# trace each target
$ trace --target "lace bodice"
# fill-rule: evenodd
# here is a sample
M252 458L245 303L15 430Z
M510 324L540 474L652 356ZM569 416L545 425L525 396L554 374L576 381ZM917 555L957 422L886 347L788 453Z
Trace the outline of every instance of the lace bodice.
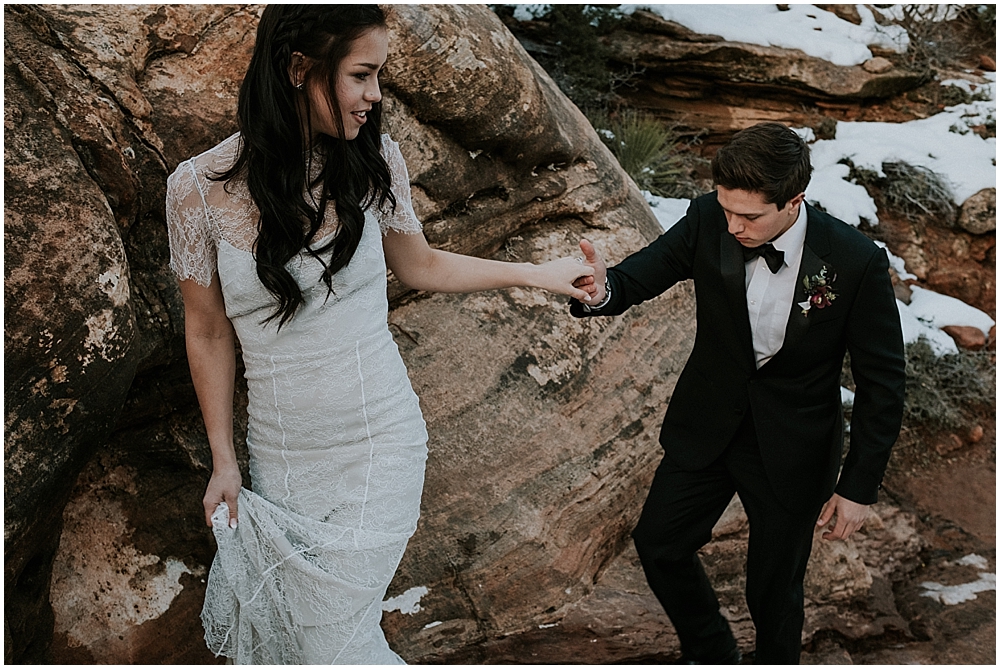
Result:
M240 137L238 132L206 152L180 164L168 180L166 211L171 253L170 266L181 280L191 279L207 287L217 270L217 248L221 240L240 250L251 252L256 237L257 210L244 183L236 181L231 183L209 180L210 176L224 172L234 163L239 151ZM397 208L393 211L388 201L384 209L374 212L382 233L392 229L406 233L418 233L423 229L412 208L407 169L397 143L386 134L382 134L382 153L388 165ZM317 234L317 247L335 231L338 223L334 205L329 202L322 229ZM322 165L317 159L310 162L314 176Z

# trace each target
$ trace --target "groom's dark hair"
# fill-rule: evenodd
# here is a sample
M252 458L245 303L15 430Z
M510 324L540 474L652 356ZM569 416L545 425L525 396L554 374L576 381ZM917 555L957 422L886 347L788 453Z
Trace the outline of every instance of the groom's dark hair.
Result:
M803 139L791 129L779 123L766 122L757 124L736 133L727 144L720 149L712 161L712 175L716 186L761 193L767 203L773 203L781 210L789 200L805 190L810 180L812 169L809 157L809 148Z

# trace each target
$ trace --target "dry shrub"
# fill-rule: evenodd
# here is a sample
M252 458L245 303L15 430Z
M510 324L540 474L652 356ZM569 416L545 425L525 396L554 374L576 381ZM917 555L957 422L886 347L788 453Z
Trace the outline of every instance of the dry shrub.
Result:
M883 176L870 169L854 165L850 159L843 159L842 163L850 167L848 178L855 183L864 187L890 211L916 223L928 223L950 228L956 220L957 210L950 188L940 176L928 168L903 162L887 162L882 164Z
M995 389L996 367L991 351L960 351L956 354L937 356L924 337L915 342L906 345L906 387L903 420L904 427L928 429L933 432L962 430L977 422L977 415L995 410L996 393ZM856 388L847 355L842 368L841 384L854 392Z
M968 41L960 7L954 5L936 4L908 4L895 7L895 23L907 31L909 38L909 45L902 57L903 62L912 69L922 71L952 67L971 57L976 47Z
M940 176L926 167L911 165L905 162L883 163L882 169L886 176L882 195L888 207L912 221L934 222L949 228L955 221L957 212L950 189Z
M966 351L937 357L925 339L921 339L908 345L906 349L906 397L904 411L904 425L918 425L934 429L957 431L968 427L978 413L995 408L996 396L995 388L996 366L989 351Z

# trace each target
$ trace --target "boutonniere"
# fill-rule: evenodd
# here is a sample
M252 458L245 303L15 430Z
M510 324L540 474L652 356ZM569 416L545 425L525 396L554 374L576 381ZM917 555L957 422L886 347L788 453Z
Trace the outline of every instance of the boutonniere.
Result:
M830 305L838 296L832 287L837 277L836 274L829 276L828 269L825 265L817 275L803 277L804 290L807 300L797 303L805 317L811 308L823 309Z

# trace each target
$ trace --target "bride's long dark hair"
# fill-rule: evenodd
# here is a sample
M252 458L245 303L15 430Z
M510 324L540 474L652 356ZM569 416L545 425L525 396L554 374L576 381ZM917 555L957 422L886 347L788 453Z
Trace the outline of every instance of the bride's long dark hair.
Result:
M305 92L314 78L325 84L327 103L333 111L340 138L344 136L343 118L336 97L337 70L354 41L373 28L386 27L385 13L376 5L270 5L262 12L253 54L239 92L238 117L241 140L238 156L232 167L214 178L221 180L243 179L260 214L253 251L259 280L277 300L277 309L265 322L277 319L279 328L292 318L303 302L302 291L284 265L304 249L324 265L322 279L332 294L332 276L349 262L359 245L364 225L364 211L375 202L381 208L388 199L395 208L388 166L380 153L382 103L374 103L356 139L348 141L320 134L314 147L305 145L311 134L309 97ZM333 200L339 225L332 239L317 249L310 247L323 223L327 203ZM299 52L316 63L306 71L304 88L297 91L289 77L292 53ZM307 185L307 160L322 159L323 167L317 178ZM323 185L318 203L307 201L307 188ZM304 114L298 115L297 100L304 104Z

